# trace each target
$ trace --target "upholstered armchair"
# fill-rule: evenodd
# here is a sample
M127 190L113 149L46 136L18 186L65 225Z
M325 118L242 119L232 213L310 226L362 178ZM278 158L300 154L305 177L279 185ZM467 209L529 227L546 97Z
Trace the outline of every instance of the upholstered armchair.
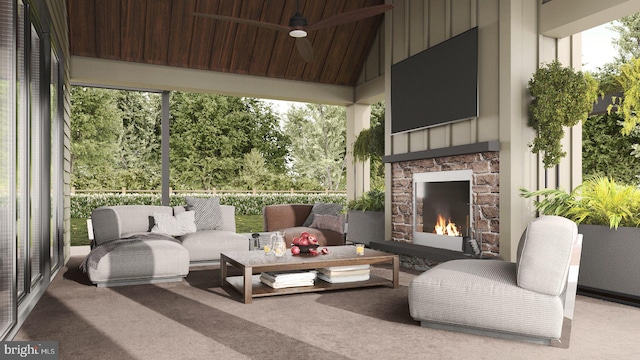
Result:
M576 224L568 219L556 216L542 216L531 221L522 236L518 248L516 263L493 259L473 259L455 260L439 264L413 279L409 288L409 302L411 317L421 322L422 326L512 339L568 348L575 300L582 241L582 235L578 234Z

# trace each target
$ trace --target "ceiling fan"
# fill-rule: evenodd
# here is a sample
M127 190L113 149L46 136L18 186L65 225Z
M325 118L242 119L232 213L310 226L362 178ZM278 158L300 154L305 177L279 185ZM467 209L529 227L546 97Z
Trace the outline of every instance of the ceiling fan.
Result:
M251 25L278 31L285 31L296 40L296 45L299 55L306 61L311 63L314 59L313 49L310 42L306 37L308 32L361 20L370 17L378 15L393 9L395 5L387 4L367 7L342 13L319 21L313 24L308 24L307 19L299 12L299 2L298 0L296 13L290 19L288 26L272 23L227 16L222 15L199 13L194 12L193 15L217 20L234 22L244 24Z

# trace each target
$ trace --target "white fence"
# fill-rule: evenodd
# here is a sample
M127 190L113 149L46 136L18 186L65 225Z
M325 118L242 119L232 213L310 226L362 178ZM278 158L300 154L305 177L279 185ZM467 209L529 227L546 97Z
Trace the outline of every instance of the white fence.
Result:
M296 190L292 189L286 190L261 190L257 189L247 190L229 190L225 189L223 190L214 188L209 190L175 190L171 188L169 190L170 195L183 193L196 194L200 193L205 194L231 193L258 194L272 194L276 193L289 194L346 194L346 191L342 190L335 191L333 190ZM76 189L72 186L71 190L71 194L82 193L118 193L122 194L147 193L161 193L161 189L153 190L140 190L128 189L124 187L118 190L110 189L93 190L83 189Z

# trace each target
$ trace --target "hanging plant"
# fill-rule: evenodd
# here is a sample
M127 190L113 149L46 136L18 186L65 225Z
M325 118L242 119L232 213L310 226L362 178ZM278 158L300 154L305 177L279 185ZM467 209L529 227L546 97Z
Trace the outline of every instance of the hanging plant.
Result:
M566 156L566 152L562 150L561 141L564 135L564 127L570 127L576 125L580 120L585 121L592 109L597 96L597 82L589 75L568 67L563 67L558 60L554 61L539 68L533 75L528 84L530 93L533 98L529 107L529 125L536 129L537 134L530 146L534 153L543 153L543 161L545 169L558 165L562 157Z
M363 162L372 158L381 159L384 153L384 126L381 124L376 124L375 126L362 130L358 135L353 145L353 153L355 160Z

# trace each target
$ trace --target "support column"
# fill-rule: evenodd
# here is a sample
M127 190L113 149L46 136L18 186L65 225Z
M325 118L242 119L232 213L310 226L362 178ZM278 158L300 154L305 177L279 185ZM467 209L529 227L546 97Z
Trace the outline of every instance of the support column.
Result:
M533 0L500 0L499 15L500 30L499 57L499 81L500 167L500 256L503 260L515 262L517 248L520 237L528 222L534 215L526 201L519 196L518 188L536 189L538 172L536 156L532 154L526 144L530 143L536 132L527 125L529 99L527 89L528 80L537 67L538 47L537 22L538 4Z
M370 164L369 160L362 162L355 162L353 155L353 144L357 136L361 131L370 127L371 106L368 104L353 104L346 107L347 121L347 152L345 158L347 173L347 198L350 200L354 199L370 189Z
M170 91L162 91L162 107L161 134L161 159L162 167L161 171L162 177L161 185L162 201L162 206L170 206L170 168L169 170L170 160L169 154L170 148L169 144L170 136L170 120L169 116L170 100Z

